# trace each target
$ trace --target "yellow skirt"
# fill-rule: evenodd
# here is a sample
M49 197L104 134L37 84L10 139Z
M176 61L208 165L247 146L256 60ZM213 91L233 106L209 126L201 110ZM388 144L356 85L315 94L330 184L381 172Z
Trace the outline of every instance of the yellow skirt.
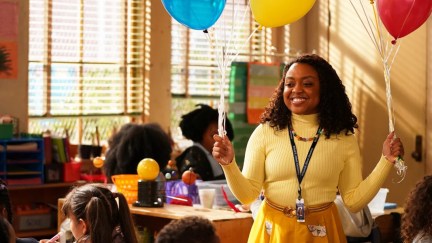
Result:
M251 230L248 241L250 243L262 243L266 242L277 243L286 243L290 242L301 243L347 243L339 217L336 205L333 203L327 208L322 211L306 214L305 222L301 223L297 221L296 217L288 217L283 212L273 208L264 201L260 208Z

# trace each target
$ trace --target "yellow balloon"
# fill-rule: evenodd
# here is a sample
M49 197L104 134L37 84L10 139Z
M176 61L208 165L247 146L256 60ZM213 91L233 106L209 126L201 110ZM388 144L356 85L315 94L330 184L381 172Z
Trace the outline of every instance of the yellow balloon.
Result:
M276 27L285 25L296 21L301 18L314 6L315 0L251 0L250 2L251 10L255 19L261 26L270 27Z
M144 158L146 159L141 160L138 165L137 168L137 172L139 176L140 179L145 180L154 180L158 177L160 170L159 165L154 159L148 158Z

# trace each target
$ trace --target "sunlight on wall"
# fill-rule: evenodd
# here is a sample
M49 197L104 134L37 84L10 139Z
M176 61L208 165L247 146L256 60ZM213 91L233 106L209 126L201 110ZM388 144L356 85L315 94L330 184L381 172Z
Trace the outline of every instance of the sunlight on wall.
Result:
M358 0L352 0L353 5L348 1L330 1L329 9L332 15L330 31L330 53L329 60L339 74L346 87L347 93L351 100L354 112L359 119L360 128L368 126L368 129L381 128L378 124L369 122L371 118L379 119L382 128L383 123L388 124L386 89L381 58L378 52L355 10L357 10L362 18L368 17L373 19L373 8L368 2L363 4L365 11L363 13ZM419 63L425 63L425 56L413 56L414 53L424 53L425 44L418 40L426 40L426 31L416 31L406 37L398 40L401 46L397 54L391 70L391 89L395 121L395 131L402 129L410 133L423 133L424 123L423 117L425 104L425 85L424 81L426 69L425 65L416 65L407 61L415 59ZM326 11L321 11L320 19L326 19L328 15ZM379 113L380 117L371 117L371 110ZM380 36L388 36L384 28L385 33ZM363 140L360 136L360 143L363 144ZM384 43L391 44L386 41Z

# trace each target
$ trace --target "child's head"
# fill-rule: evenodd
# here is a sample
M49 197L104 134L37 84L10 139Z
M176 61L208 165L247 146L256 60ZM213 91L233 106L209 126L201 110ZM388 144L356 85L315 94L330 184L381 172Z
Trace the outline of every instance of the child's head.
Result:
M169 224L165 225L162 229L158 234L155 242L158 243L219 243L220 241L215 228L211 221L205 218L196 216L189 216L176 220L172 220Z
M406 242L411 242L415 238L417 234L432 235L432 175L424 176L422 180L418 181L414 188L409 192L404 208L404 213L402 216L402 228L401 230L402 236Z
M109 189L102 185L96 184L88 184L73 189L66 197L62 210L65 215L71 219L71 229L72 233L77 240L87 238L93 243L115 242L116 238L123 238L118 242L136 242L136 238L134 233L132 220L126 199L121 193L112 193Z
M11 204L8 190L6 184L3 180L0 179L0 216L6 218L11 224L12 222L12 215Z
M198 104L196 109L182 116L182 120L181 120L179 125L181 129L183 136L195 142L199 143L205 147L209 151L211 151L214 144L213 135L218 133L218 123L219 115L218 110L211 107L207 105L202 104ZM234 132L230 121L226 117L225 124L226 134L231 141L234 137Z
M171 157L172 147L170 136L163 130L159 124L155 123L139 124L129 123L122 126L118 132L110 138L108 151L106 153L104 167L105 173L109 181L111 181L111 176L119 174L137 174L137 166L142 159L147 158L151 158L157 161L161 169L166 167L167 164Z

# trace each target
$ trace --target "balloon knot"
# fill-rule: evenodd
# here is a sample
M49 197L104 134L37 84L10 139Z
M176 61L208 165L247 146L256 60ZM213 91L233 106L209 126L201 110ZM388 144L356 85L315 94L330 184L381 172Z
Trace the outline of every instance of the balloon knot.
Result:
M374 0L370 0L370 4L374 4Z
M202 31L206 34L208 34L208 30L206 29Z
M394 45L396 44L396 39L395 39L391 41L391 44Z

